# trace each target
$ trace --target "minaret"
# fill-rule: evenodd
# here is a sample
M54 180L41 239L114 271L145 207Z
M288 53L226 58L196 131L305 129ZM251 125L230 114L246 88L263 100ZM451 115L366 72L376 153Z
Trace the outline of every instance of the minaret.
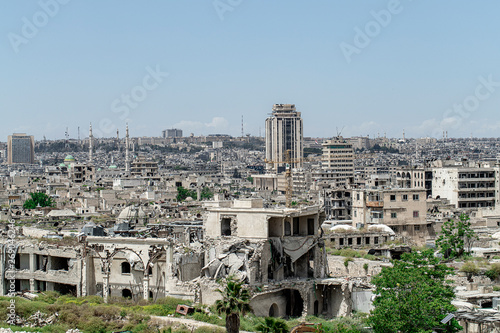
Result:
M117 129L117 135L116 139L117 151L120 152L120 148L119 133L119 129Z
M93 161L93 141L92 126L90 122L89 135L89 163L90 165Z
M129 131L128 124L127 122L126 129L126 137L125 144L126 148L125 159L125 171L128 172L130 171L129 153Z

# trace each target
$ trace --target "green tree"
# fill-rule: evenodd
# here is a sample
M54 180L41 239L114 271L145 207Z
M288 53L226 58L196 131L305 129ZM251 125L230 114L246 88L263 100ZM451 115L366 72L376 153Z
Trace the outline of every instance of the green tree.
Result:
M258 332L269 333L286 333L288 332L288 328L286 323L284 320L271 317L265 317L264 322L260 324L256 327Z
M441 253L447 258L458 258L464 255L469 255L474 241L478 239L476 233L472 230L469 216L465 214L461 214L458 220L449 219L448 221L444 222L441 230L441 234L436 241L436 244L439 248Z
M226 329L228 333L235 333L239 332L240 322L240 314L243 315L252 310L249 304L250 298L250 294L248 290L244 288L242 283L238 281L232 276L228 276L225 281L220 284L225 284L224 289L216 289L222 295L222 299L216 301L216 309L219 314L225 314L226 318Z
M407 333L430 332L439 327L446 332L456 332L462 328L454 318L446 325L439 323L448 313L456 311L451 302L455 296L452 285L444 279L453 272L453 268L448 267L433 256L433 250L426 250L420 253L407 253L402 255L402 259L393 261L393 267L386 267L376 276L371 281L376 287L374 305L369 321L376 333L383 333L402 332Z
M208 187L204 187L201 192L200 195L201 199L211 199L214 195L212 191Z
M28 199L24 202L23 207L25 209L34 209L39 206L42 207L54 207L55 203L52 198L47 195L47 194L40 192L32 192L34 193L30 193L30 199Z
M176 198L178 202L184 201L187 197L190 197L195 200L197 199L197 195L196 191L187 189L181 186L177 188L177 191L178 193Z

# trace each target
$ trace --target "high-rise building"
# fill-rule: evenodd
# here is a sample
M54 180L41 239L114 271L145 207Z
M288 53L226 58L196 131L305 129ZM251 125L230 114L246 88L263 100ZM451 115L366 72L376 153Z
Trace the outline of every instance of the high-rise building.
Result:
M266 167L278 172L284 171L286 166L287 152L289 149L290 153L291 167L294 168L302 167L303 149L303 123L300 112L297 112L294 104L274 104L272 110L271 116L266 119L266 159L271 162Z
M162 133L163 138L180 138L184 135L183 134L181 129L176 129L172 128L172 129L163 130Z
M351 143L339 136L326 141L322 144L323 148L322 161L322 168L330 173L333 180L335 180L337 186L347 185L345 184L354 177L354 151Z
M8 164L32 164L35 162L34 155L34 137L23 133L21 134L15 134L8 136L7 148L8 152Z

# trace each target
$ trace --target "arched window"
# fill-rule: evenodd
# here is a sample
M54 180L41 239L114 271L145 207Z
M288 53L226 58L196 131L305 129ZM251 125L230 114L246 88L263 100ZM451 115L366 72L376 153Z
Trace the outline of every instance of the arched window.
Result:
M273 303L270 308L269 311L269 317L278 317L279 315L279 309L277 304L275 303Z
M132 298L132 293L130 289L123 289L122 292L122 297L127 298Z
M130 263L126 262L122 262L121 265L121 273L124 274L130 274L131 272L131 268Z

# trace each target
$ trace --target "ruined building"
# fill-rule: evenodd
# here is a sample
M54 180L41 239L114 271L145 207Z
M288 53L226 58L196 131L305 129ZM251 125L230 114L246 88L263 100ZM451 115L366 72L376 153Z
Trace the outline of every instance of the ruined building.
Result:
M296 208L264 208L262 199L248 199L242 200L213 202L207 205L208 215L206 220L205 257L206 264L202 271L202 276L207 280L222 278L231 274L248 283L253 293L251 304L257 316L284 316L323 315L329 317L349 314L351 310L350 287L345 281L329 278L325 247L320 234L320 226L324 219L324 215L318 206L311 206ZM211 304L218 296L208 282L204 282L205 286L201 284L200 302Z

